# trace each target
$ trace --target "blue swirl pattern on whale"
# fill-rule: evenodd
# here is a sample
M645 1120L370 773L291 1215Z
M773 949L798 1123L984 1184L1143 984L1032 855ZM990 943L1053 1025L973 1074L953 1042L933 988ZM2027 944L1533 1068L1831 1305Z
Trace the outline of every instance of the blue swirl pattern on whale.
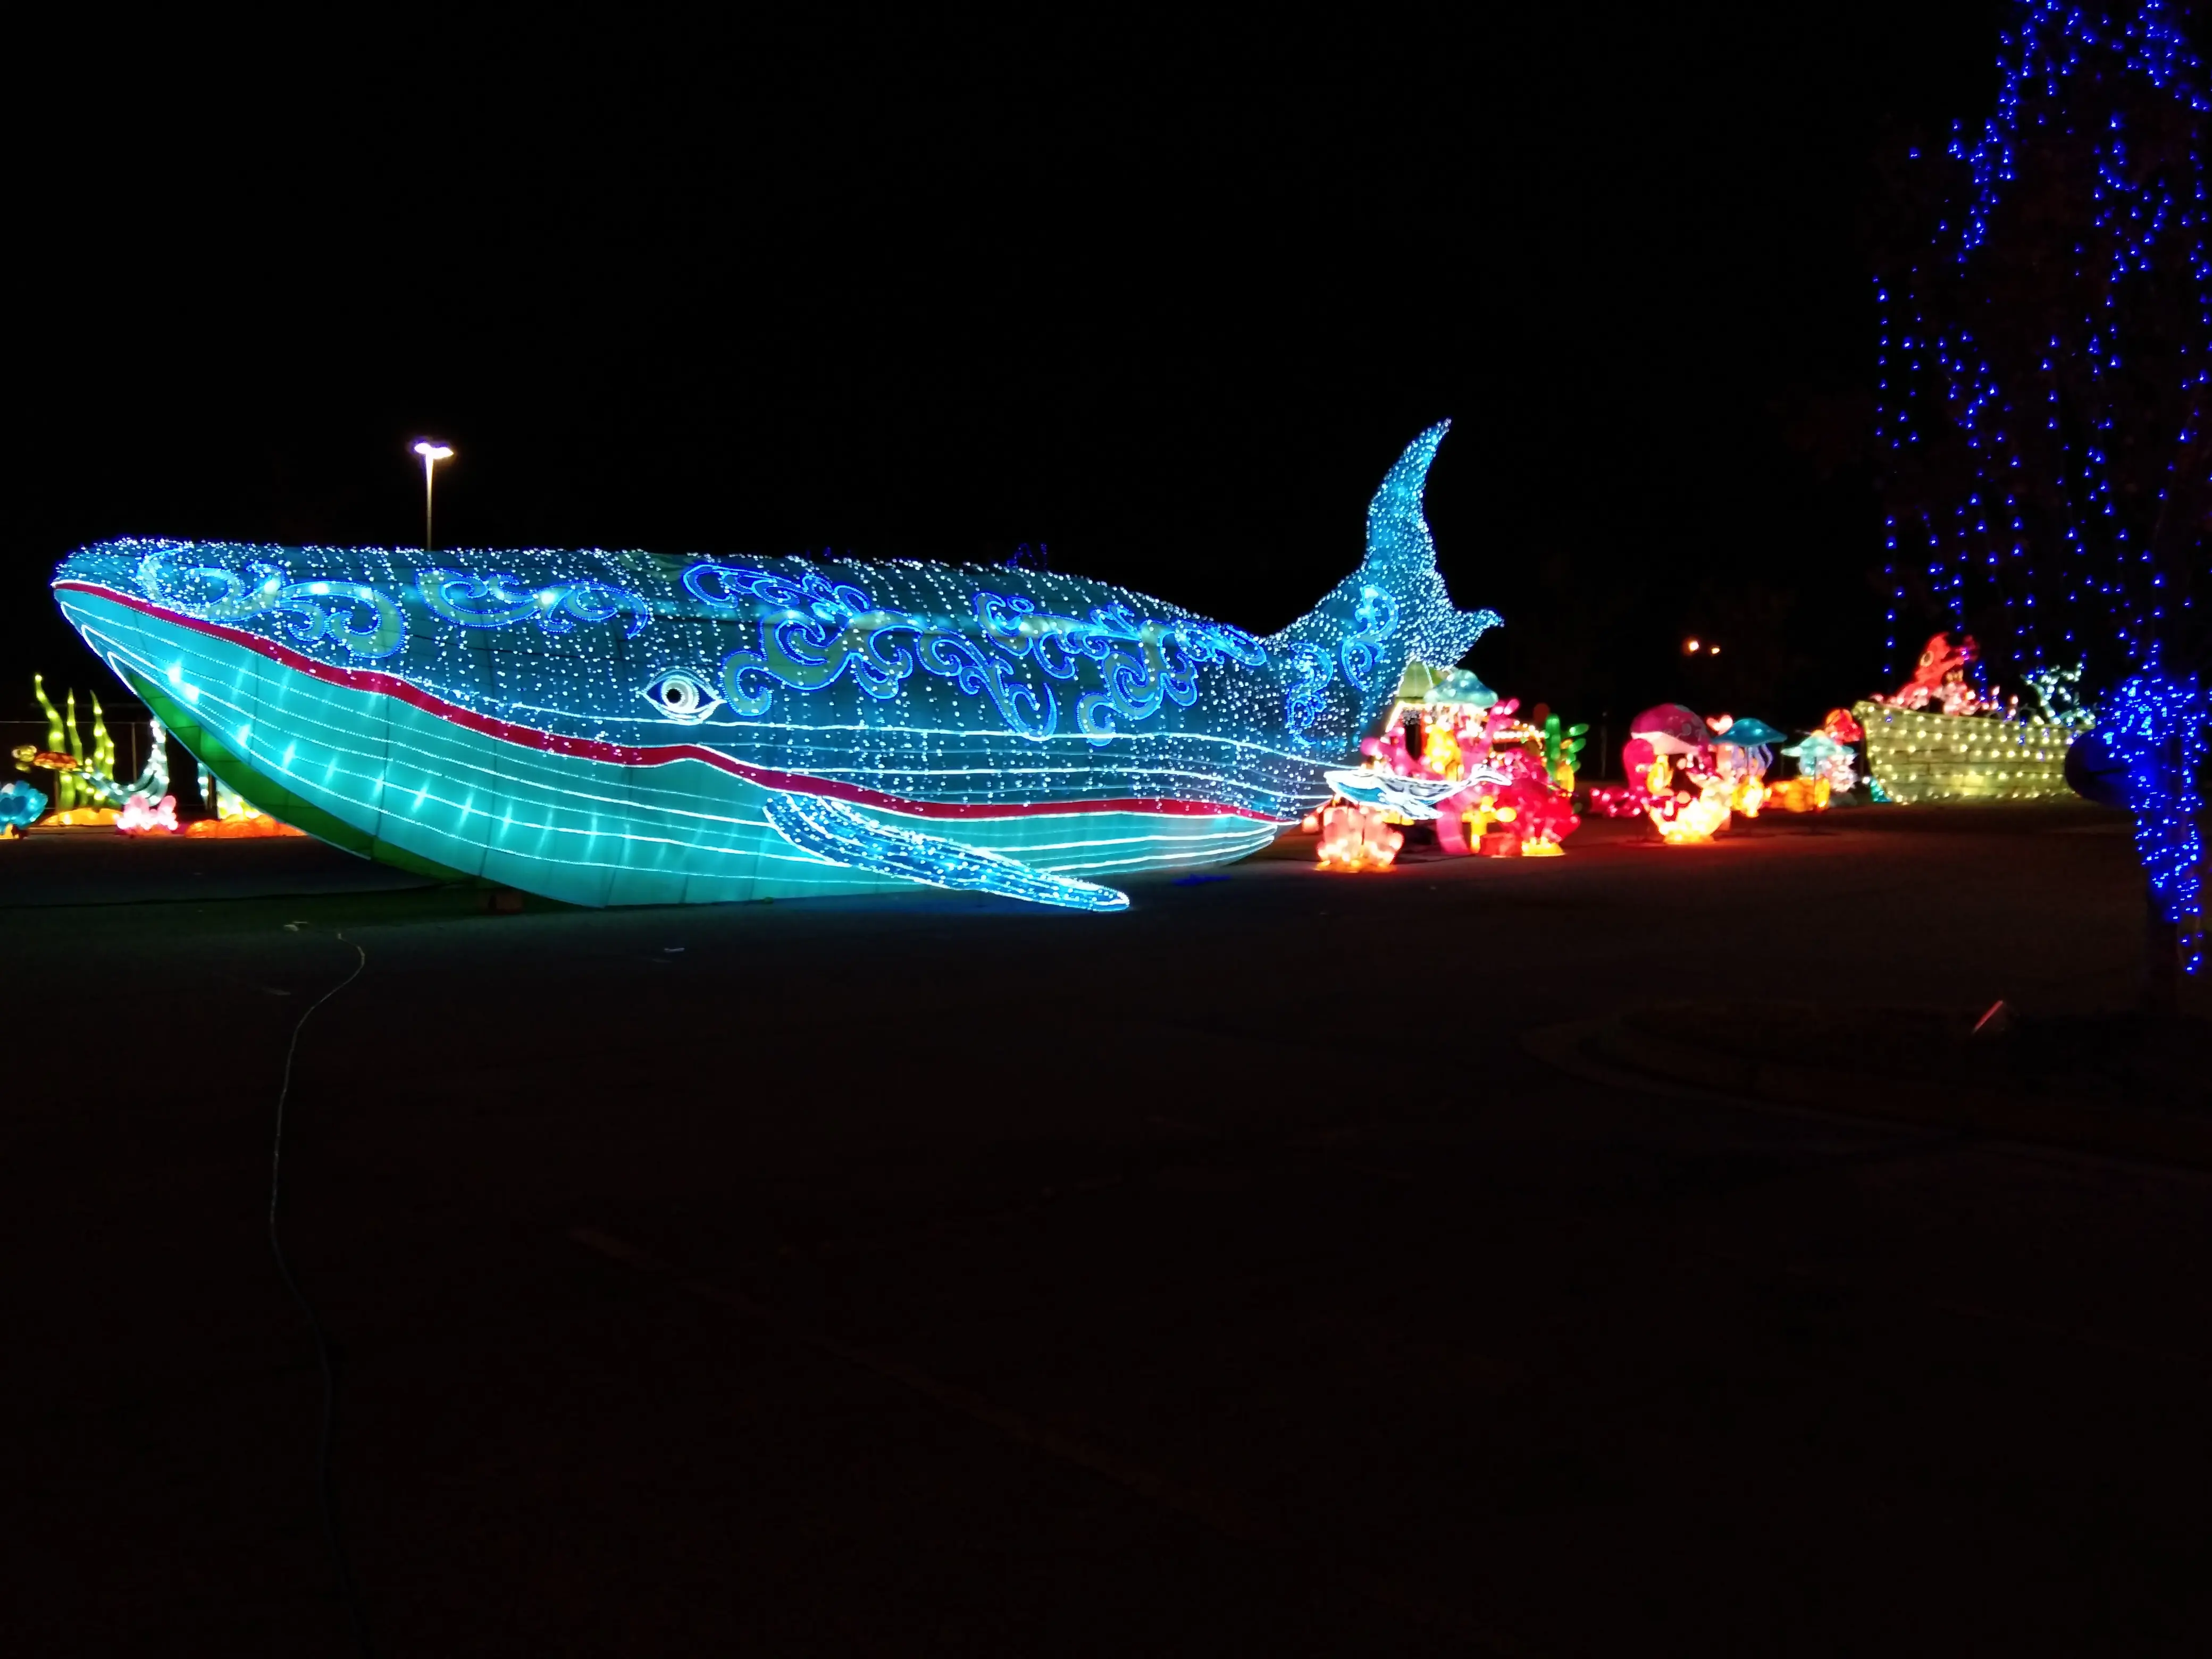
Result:
M1109 584L1025 568L825 558L680 558L644 552L439 553L125 539L84 549L63 562L53 584L68 619L212 771L252 802L343 846L410 867L480 877L578 903L675 902L847 892L927 883L1098 910L1126 902L1099 875L1243 857L1328 796L1323 773L1350 760L1412 658L1454 664L1496 617L1452 607L1419 501L1443 425L1421 434L1389 471L1369 510L1366 558L1310 613L1267 639Z

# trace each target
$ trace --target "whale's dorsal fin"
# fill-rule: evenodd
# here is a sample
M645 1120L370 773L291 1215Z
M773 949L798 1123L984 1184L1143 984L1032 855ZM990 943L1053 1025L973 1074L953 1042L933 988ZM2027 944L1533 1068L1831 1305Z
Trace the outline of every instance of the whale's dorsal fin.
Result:
M783 792L771 796L765 805L768 822L784 839L802 850L831 863L946 888L988 891L1035 902L1092 911L1127 908L1127 896L1111 888L1039 870L994 852L878 823L843 803L820 796Z
M1389 469L1370 504L1367 514L1365 560L1368 565L1433 569L1437 556L1436 544L1424 511L1424 493L1427 477L1438 449L1452 422L1447 418L1419 434Z
M1450 424L1447 420L1421 431L1393 463L1368 507L1364 558L1315 609L1262 643L1285 667L1285 723L1310 745L1349 749L1386 708L1413 662L1446 671L1455 666L1483 632L1500 622L1495 611L1456 610L1437 568L1436 544L1424 512L1423 494L1431 463Z

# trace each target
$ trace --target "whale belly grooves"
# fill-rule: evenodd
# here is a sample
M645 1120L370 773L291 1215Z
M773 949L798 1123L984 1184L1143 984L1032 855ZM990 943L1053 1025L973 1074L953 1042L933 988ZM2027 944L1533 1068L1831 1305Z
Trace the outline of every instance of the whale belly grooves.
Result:
M375 836L293 791L259 770L196 719L196 714L159 684L135 670L118 666L119 678L148 705L169 736L181 743L209 773L258 811L360 856L442 880L466 880L466 872L421 857Z
M204 766L258 808L356 854L443 878L478 878L579 905L667 904L948 887L1091 911L1123 908L1111 874L1223 862L1254 853L1328 794L1324 772L1351 757L1377 695L1364 677L1387 678L1401 610L1427 602L1430 634L1453 639L1431 561L1377 558L1286 635L1267 641L1106 584L1007 568L784 558L732 562L600 552L460 554L124 540L87 548L63 562L53 584L64 614Z

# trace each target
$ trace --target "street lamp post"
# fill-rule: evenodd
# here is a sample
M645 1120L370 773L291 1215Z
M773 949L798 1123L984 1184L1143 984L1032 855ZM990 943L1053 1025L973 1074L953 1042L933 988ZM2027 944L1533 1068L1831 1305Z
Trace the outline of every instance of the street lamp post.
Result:
M412 452L422 458L425 484L425 514L424 549L427 553L433 546L432 525L432 509L434 469L436 463L452 457L454 453L451 447L426 439L416 442L412 447Z

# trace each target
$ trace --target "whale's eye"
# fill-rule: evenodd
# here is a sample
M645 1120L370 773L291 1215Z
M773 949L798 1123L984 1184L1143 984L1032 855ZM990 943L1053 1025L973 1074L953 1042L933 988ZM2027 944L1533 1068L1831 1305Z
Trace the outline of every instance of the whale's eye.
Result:
M684 724L698 724L722 705L723 699L699 677L685 670L677 669L662 673L643 688L640 695L654 706L663 718Z

